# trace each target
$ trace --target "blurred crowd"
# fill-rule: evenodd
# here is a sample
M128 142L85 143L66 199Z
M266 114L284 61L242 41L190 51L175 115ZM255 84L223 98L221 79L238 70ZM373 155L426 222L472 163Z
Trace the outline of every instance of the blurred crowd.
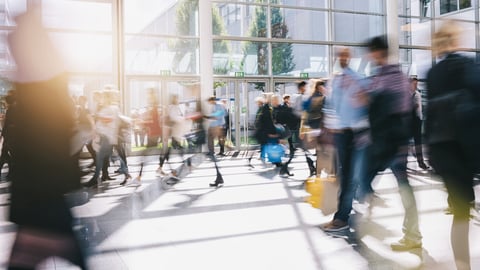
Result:
M459 25L447 21L434 35L433 46L438 60L426 77L427 107L423 108L416 77L407 77L397 64L391 64L387 36L379 36L367 40L368 56L375 69L373 76L364 77L350 68L351 51L347 48L335 48L341 70L330 78L298 83L298 93L290 95L265 94L254 99L258 106L254 127L262 163L272 163L281 168L280 173L289 176L288 166L297 151L303 150L306 156L312 147L316 149L317 165L309 174L336 174L340 187L337 210L331 222L321 225L325 232L336 232L348 229L354 201L371 209L376 196L372 183L379 172L390 169L396 178L404 210L403 237L390 245L393 250L404 251L422 247L422 234L419 228L417 204L407 172L407 160L410 152L414 155L420 170L432 170L443 179L448 193L449 210L453 215L451 244L458 269L471 269L468 237L470 212L474 205L473 178L480 168L479 125L480 103L478 67L473 60L457 52L460 33ZM216 163L216 158L225 155L226 137L230 124L226 102L213 96L205 100L195 100L188 105L182 104L178 95L168 95L168 103L158 98L155 88L147 93L148 107L132 111L130 116L121 115L120 92L114 85L93 93L90 105L87 97L81 96L73 99L69 96L66 76L58 66L47 69L33 65L20 44L31 38L32 26L40 45L37 54L49 54L52 60L58 58L36 16L18 18L18 28L8 38L19 67L16 88L6 97L7 109L2 131L3 138L0 165L8 164L8 179L11 183L11 201L10 220L19 226L8 269L32 269L46 257L54 255L66 258L83 269L87 269L83 252L77 243L71 225L72 217L63 195L82 187L95 188L113 179L108 173L112 159L120 164L116 173L124 176L119 185L140 186L146 158L142 160L139 173L133 177L129 170L126 147L131 144L143 151L140 156L145 157L153 153L159 154L157 174L178 177L180 172L169 164L170 154L175 153L182 158L182 170L192 170L192 162L188 152L202 152L202 145L206 144L206 156ZM80 168L79 161L83 148L87 149L94 161L86 168ZM221 176L209 185L216 188L224 184ZM91 174L87 168L94 168L88 181L81 182L81 177ZM215 153L216 141L221 151Z

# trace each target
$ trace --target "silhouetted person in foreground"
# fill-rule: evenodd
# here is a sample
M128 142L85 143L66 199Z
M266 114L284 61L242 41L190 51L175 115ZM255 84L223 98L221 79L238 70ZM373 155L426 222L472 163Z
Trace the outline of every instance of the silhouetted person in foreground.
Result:
M462 94L472 93L468 100L478 103L479 97L478 91L480 84L478 80L478 71L475 67L472 60L456 52L458 50L462 28L457 24L451 21L446 21L434 35L432 46L436 55L443 59L431 68L427 77L428 103L427 110L426 137L429 148L430 163L436 173L442 177L448 192L448 201L453 213L453 220L451 230L451 242L457 269L470 270L469 229L470 210L475 199L473 184L474 173L476 168L471 164L479 164L479 160L472 158L469 154L472 149L477 156L480 150L478 146L478 126L479 113L468 113L460 114L457 109L459 105L463 106L468 104L461 101ZM464 122L460 120L472 118Z
M35 269L38 264L49 257L55 256L64 258L77 265L82 269L87 269L81 250L75 238L72 228L72 215L63 195L80 187L80 181L78 163L71 152L71 143L74 127L74 107L68 93L68 82L64 72L62 63L56 53L47 33L41 25L40 13L31 12L16 17L17 28L9 37L9 44L17 65L16 83L17 103L15 119L15 128L11 131L15 139L12 143L13 156L11 195L10 220L17 224L17 234L13 246L8 266L9 270L24 269Z

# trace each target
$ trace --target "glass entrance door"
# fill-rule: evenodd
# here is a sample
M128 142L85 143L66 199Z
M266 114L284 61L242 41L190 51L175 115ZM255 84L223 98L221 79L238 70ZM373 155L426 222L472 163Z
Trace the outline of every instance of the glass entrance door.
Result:
M131 154L135 155L135 152L139 152L145 148L147 143L150 129L144 120L148 118L148 113L154 104L160 116L164 115L169 104L171 94L179 96L180 108L184 115L196 109L196 102L199 96L200 90L198 78L191 78L187 77L177 78L162 78L150 76L148 77L128 77L126 82L127 90L124 98L125 110L125 114L132 118L132 130L130 146ZM161 137L158 142L160 146L164 142L168 142L168 138Z
M229 145L237 150L244 150L257 143L254 137L255 129L255 118L258 107L254 100L256 97L261 96L268 90L268 80L236 79L224 79L222 80L216 80L215 94L218 99L226 101L229 114L229 123L227 131L227 145Z
M300 81L298 80L275 80L274 83L274 90L275 94L282 96L285 94L289 94L291 96L299 91L297 86Z

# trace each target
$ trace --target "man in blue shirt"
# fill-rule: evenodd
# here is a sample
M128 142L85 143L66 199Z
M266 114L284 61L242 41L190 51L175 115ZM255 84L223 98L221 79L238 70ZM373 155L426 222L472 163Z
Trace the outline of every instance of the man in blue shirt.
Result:
M358 184L365 178L368 168L367 164L368 160L367 156L369 148L369 135L368 108L363 104L359 98L364 90L364 82L361 77L349 67L349 62L351 57L349 48L338 49L337 56L342 69L340 74L334 76L332 83L332 96L330 101L336 114L337 121L333 128L337 131L334 135L334 142L338 156L338 164L340 180L340 190L337 210L332 221L322 226L323 230L329 232L341 231L349 227L348 222L350 213L352 209L352 203Z
M208 102L211 106L211 113L206 116L209 121L207 136L207 141L208 151L207 155L212 156L214 155L214 139L219 137L219 143L222 143L222 140L220 140L221 134L222 136L223 127L225 124L225 108L221 105L216 102L216 98L213 96L208 99ZM223 142L224 144L224 139Z

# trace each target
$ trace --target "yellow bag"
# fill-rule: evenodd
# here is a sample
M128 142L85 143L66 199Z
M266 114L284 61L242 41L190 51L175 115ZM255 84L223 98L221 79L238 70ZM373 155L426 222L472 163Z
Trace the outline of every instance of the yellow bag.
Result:
M306 184L306 191L311 195L306 198L306 202L310 203L314 207L320 209L324 215L328 215L335 212L337 210L338 192L339 188L338 183L335 176L331 175L323 175L320 177L314 176L307 179Z

